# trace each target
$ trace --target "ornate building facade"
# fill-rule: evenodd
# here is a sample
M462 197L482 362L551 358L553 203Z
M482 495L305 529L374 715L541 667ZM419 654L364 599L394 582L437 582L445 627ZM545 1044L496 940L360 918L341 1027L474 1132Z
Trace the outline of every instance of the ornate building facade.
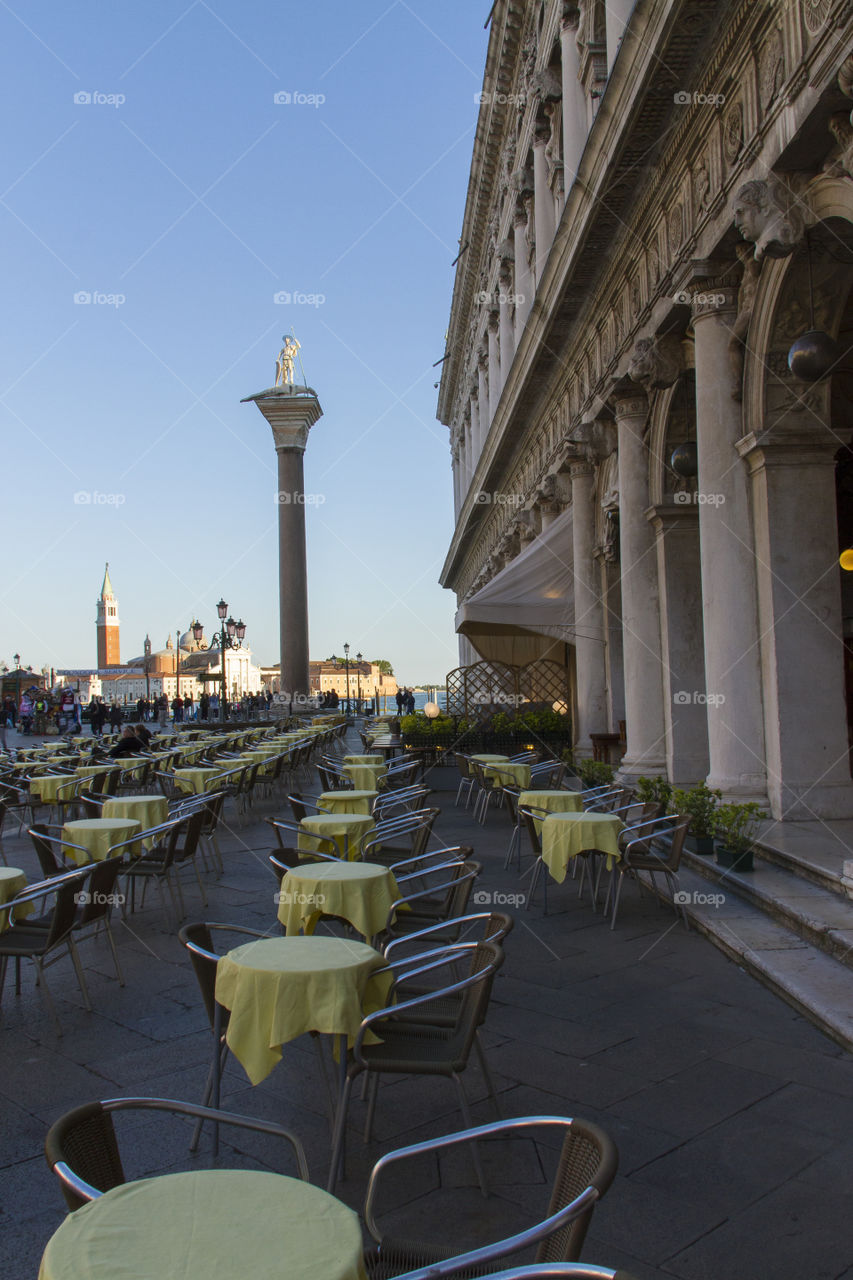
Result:
M622 0L498 0L494 7L437 415L450 429L456 525L440 581L457 594L461 661L551 658L570 670L577 751L590 753L590 734L626 728L621 777L664 773L679 785L705 778L731 798L761 800L777 819L853 817L850 753L853 592L837 558L853 541L853 355L853 4L848 0Z

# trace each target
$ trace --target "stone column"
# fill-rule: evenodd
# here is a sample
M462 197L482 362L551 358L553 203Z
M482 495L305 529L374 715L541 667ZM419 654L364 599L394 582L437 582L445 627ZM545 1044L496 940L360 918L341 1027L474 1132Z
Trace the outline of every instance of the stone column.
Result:
M514 217L514 240L515 286L516 301L515 306L515 344L516 350L520 344L526 320L531 308L535 286L530 273L528 260L527 223L527 213L523 201L517 205Z
M499 312L492 312L489 317L488 326L488 376L489 398L489 428L496 414L502 386L499 337ZM488 428L483 434L483 446L488 434Z
M536 245L535 266L536 284L541 280L545 265L553 242L556 224L554 198L550 188L548 164L545 152L548 139L547 127L537 129L533 144L534 164L534 218Z
M571 4L566 10L561 26L562 110L564 178L567 199L575 179L588 134L588 108L586 94L580 79L580 57L577 44L579 21L579 8Z
M665 770L665 746L660 645L659 599L654 538L645 513L649 503L648 480L648 456L644 436L648 415L648 400L637 384L626 383L615 390L613 397L618 436L619 483L619 535L627 749L620 767L620 777L627 781L642 775L662 774Z
M634 0L607 0L605 7L607 70L609 76L616 58L621 40L634 6Z
M468 434L466 488L466 494L471 483L479 454L480 426L480 401L473 386L470 401L470 422Z
M606 698L604 614L598 584L598 567L594 559L595 521L594 507L595 467L591 462L579 459L570 463L572 503L573 572L574 576L574 637L576 668L577 723L574 728L574 748L579 757L591 757L593 749L589 734L607 732L608 720Z
M255 403L272 429L278 464L280 654L281 691L296 695L308 695L309 689L308 610L303 457L311 426L323 415L316 394L308 386L286 385L265 390L242 401Z
M666 737L667 776L676 786L693 785L706 777L709 766L702 609L702 588L699 539L698 508L695 504L669 503L649 510L648 515L655 534L661 609L661 642L663 665L663 702Z
M835 462L840 437L830 422L826 383L816 394L824 398L817 408L805 409L799 398L787 407L778 403L788 390L769 383L768 429L746 437L738 445L751 470L762 662L768 786L773 817L791 820L838 819L853 817L853 791L847 730L841 585L837 557ZM800 384L793 389L798 396L806 389Z
M729 343L735 319L737 289L703 281L702 303L694 305L699 521L703 596L705 661L710 769L708 783L733 799L767 802L767 791L754 544L749 505L747 469L738 457L736 443L742 434L741 405L731 397Z
M486 348L481 348L478 355L478 388L479 426L476 444L476 451L474 460L475 466L479 460L488 432L490 424L490 390L487 379L488 359Z
M453 484L454 506L454 518L458 519L460 509L462 500L461 495L461 431L457 441L451 445L451 453Z
M515 347L512 312L513 308L512 293L513 289L512 264L506 260L502 265L499 277L499 334L501 390L506 382L514 355Z

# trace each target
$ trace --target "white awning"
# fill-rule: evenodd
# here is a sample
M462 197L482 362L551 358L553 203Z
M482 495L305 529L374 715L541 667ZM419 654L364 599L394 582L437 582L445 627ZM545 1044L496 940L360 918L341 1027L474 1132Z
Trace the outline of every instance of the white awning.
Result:
M564 645L572 643L574 627L572 512L570 507L488 583L459 607L456 616L456 630L468 638L483 658L522 665L542 657L565 663Z

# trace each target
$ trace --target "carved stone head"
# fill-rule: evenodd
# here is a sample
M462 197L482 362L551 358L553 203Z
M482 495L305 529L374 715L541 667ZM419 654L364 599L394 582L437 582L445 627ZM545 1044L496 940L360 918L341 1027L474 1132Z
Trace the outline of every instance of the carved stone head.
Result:
M737 193L733 205L734 224L744 239L756 244L754 257L760 262L765 257L782 258L790 255L803 233L805 224L804 217L780 183L761 180L753 180L743 184Z

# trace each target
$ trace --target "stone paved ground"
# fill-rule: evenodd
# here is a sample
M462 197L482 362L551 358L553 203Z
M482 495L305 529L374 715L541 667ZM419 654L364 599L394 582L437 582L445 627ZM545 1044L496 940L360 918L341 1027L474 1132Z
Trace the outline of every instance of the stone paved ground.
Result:
M505 1115L545 1113L584 1116L601 1124L619 1144L620 1170L612 1189L596 1211L584 1255L587 1260L627 1268L640 1280L827 1280L853 1276L849 1194L853 1147L853 1064L846 1054L667 912L627 885L617 929L613 934L570 882L552 889L547 918L538 903L520 912L494 992L485 1038ZM62 1200L40 1153L47 1125L64 1110L87 1099L138 1093L200 1100L212 1042L190 966L153 898L118 931L128 985L118 988L104 941L86 942L83 951L95 1012L84 1012L69 963L58 963L49 974L66 1034L55 1037L26 965L23 994L16 1000L9 974L0 1017L0 1215L4 1279L35 1280L42 1247L63 1216ZM547 1198L542 1165L517 1145L489 1165L493 1196L485 1202L473 1188L469 1162L455 1157L395 1178L386 1203L400 1221L460 1241L465 1223L506 1228L520 1212L540 1210ZM227 1066L222 1105L289 1125L305 1142L313 1180L324 1183L328 1160L328 1123L315 1049L307 1039L287 1047L281 1065L254 1090L237 1064ZM373 1142L362 1145L363 1104L357 1097L351 1113L347 1178L338 1193L356 1208L362 1201L367 1171L381 1152L461 1126L452 1088L441 1080L404 1079L382 1085ZM273 881L264 861L265 827L255 820L222 839L228 872L218 882L206 877L211 905L203 910L197 888L186 885L190 916L274 929ZM517 873L502 870L509 829L505 814L491 812L485 829L453 804L456 780L450 770L434 770L430 778L444 811L435 831L447 842L471 843L484 866L479 892L517 894ZM127 1124L128 1177L190 1165L185 1125L146 1117ZM226 1146L221 1163L264 1163L288 1173L291 1168L271 1139ZM475 1121L494 1118L479 1072L473 1065L466 1076ZM7 860L36 875L35 858L22 842L6 840Z

